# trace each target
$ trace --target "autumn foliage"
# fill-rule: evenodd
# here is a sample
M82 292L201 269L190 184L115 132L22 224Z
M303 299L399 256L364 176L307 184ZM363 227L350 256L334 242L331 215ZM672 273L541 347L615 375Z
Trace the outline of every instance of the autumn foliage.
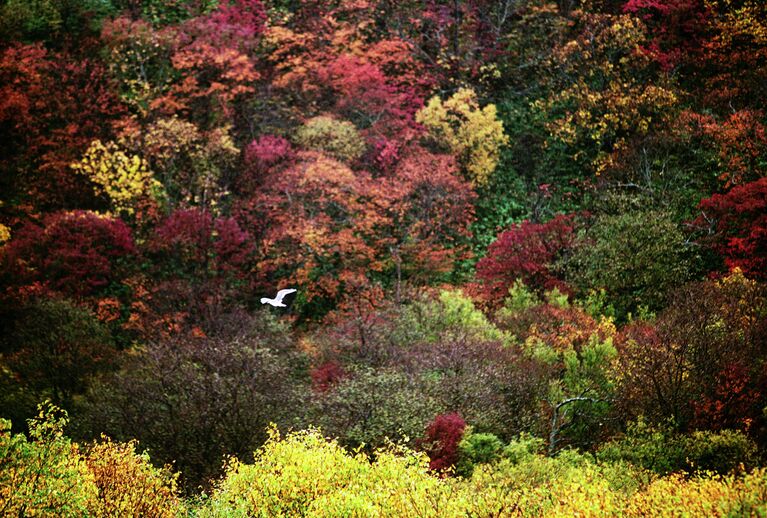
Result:
M4 252L5 267L14 280L26 284L39 283L46 288L76 297L91 295L107 288L109 284L119 278L120 263L136 251L129 227L120 220L85 211L54 213L47 217L41 226L30 223L20 229L15 239Z
M767 109L767 3L759 0L404 0L5 0L0 3L0 467L0 515L155 516L523 516L764 515L767 440ZM281 308L261 303L282 288L295 289Z
M426 435L423 441L423 446L425 447L430 459L429 468L434 471L441 471L453 467L456 463L458 459L458 446L463 435L467 423L456 413L437 415L426 429Z
M695 221L702 226L708 226L708 235L702 239L713 246L724 258L727 268L740 268L744 273L763 279L767 268L767 217L764 212L767 207L767 178L762 178L756 181L734 187L726 194L716 194L700 202L701 216Z
M504 297L516 279L520 279L531 288L542 291L558 287L563 288L564 284L554 273L555 261L574 244L575 215L556 217L545 223L536 223L525 221L500 234L498 238L488 249L488 255L477 263L477 276L485 283L487 295L491 297Z

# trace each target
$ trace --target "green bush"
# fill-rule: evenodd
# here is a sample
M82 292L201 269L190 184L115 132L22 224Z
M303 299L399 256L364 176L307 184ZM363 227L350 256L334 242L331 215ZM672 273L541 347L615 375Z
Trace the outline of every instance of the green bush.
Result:
M730 430L723 430L718 432L710 431L697 431L685 438L686 456L691 470L711 471L722 474L733 472L742 468L749 469L756 467L757 457L757 446L750 438L740 431Z
M475 465L488 463L500 457L503 447L501 440L495 435L488 433L473 433L470 429L464 436L458 446L459 458L456 468L456 473L463 476L470 476L473 470Z
M516 464L524 461L535 455L542 454L545 449L545 440L525 433L523 433L508 444L503 450L503 454L504 458L508 459L511 463Z
M336 159L347 162L353 161L360 157L365 150L365 143L354 125L348 121L338 120L330 116L318 116L309 120L296 131L295 142L305 148L325 152Z
M50 404L39 405L39 415L29 421L29 441L23 434L11 435L11 422L0 419L0 516L86 516L96 503L98 492L85 462L78 453L77 446L62 434L67 421L66 413Z
M688 435L676 434L669 428L648 426L642 419L629 425L626 437L603 444L596 454L600 460L607 462L627 461L635 465L662 475L674 472L691 472L702 471L726 474L742 468L749 469L755 467L757 458L757 449L752 440L739 431L725 430L717 432L711 431L696 431Z
M481 311L475 307L473 301L460 290L441 290L438 300L421 299L407 307L399 319L397 334L402 337L405 344L423 341L432 343L441 341L452 340L498 341L506 343L511 342L511 337L493 325Z
M17 426L26 419L34 415L35 404L44 399L51 399L53 403L67 409L71 408L75 396L85 391L88 381L92 376L110 370L116 364L118 351L108 330L90 311L64 299L41 299L14 310L10 315L11 324L0 337L0 387L7 384L10 390L0 393L0 405L4 417L11 418Z
M685 237L668 213L656 211L635 211L598 217L591 228L581 234L573 254L563 262L569 278L584 293L592 289L604 289L607 297L607 305L612 304L618 317L625 318L629 314L636 314L642 306L654 311L663 307L668 291L692 278L696 258L685 245Z
M116 12L110 0L6 0L0 8L0 39L30 41L43 41L56 45L68 38L77 38L97 34L101 19Z
M342 381L332 390L318 395L314 410L316 423L346 446L352 448L364 447L368 452L377 447L383 446L388 440L410 444L422 434L429 420L443 411L436 400L428 395L427 387L428 381L392 370L382 370L360 369L349 378Z

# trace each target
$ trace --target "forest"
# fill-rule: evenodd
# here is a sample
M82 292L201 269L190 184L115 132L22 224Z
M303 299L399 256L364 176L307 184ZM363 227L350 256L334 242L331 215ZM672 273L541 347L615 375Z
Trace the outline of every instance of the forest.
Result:
M767 496L767 1L741 0L0 0L0 516L377 517L766 516ZM297 290L282 308L261 303L286 287Z

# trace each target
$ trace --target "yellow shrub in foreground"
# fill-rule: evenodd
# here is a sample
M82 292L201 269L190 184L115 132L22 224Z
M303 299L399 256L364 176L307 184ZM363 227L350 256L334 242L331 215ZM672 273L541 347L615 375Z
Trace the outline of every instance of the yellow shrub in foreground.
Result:
M749 474L739 477L732 475L724 477L718 476L701 476L686 480L679 474L673 474L655 481L643 491L634 495L627 508L627 513L634 516L661 515L682 515L692 517L735 516L767 516L767 470L760 468Z
M293 433L282 438L272 429L268 443L259 451L253 464L233 462L215 492L199 511L201 516L410 517L481 517L662 516L764 516L767 511L767 478L763 470L744 476L723 478L708 475L689 478L679 475L658 479L651 473L624 463L597 464L589 456L566 451L554 459L532 452L511 456L493 464L478 465L470 479L438 477L428 473L426 457L405 448L393 447L377 452L373 460L362 454L349 454L334 441L326 439L316 430Z
M202 516L298 516L326 517L351 516L460 516L461 500L454 481L437 478L428 473L428 459L421 454L402 449L379 451L373 463L365 454L350 455L335 441L326 440L316 429L293 433L282 439L274 428L270 433L270 439L256 455L255 463L248 465L235 461L229 466L227 473L205 508L200 511Z
M676 474L661 478L625 463L595 463L590 456L564 450L555 458L540 456L526 439L511 444L500 461L476 466L470 479L436 477L428 471L428 458L404 447L391 446L369 457L361 453L351 454L313 429L281 436L271 428L268 441L256 454L252 465L233 460L210 498L200 498L186 510L178 496L175 477L168 468L153 468L146 454L137 454L135 442L115 443L105 439L83 452L61 433L67 417L55 408L41 410L40 416L30 423L30 438L11 434L8 421L0 421L0 516L141 516L164 517L188 515L204 517L436 517L444 518L463 517L679 516L692 517L727 516L767 516L767 469L761 468L744 475L721 476L704 473L692 477Z
M587 515L622 514L627 500L639 488L649 475L628 465L596 465L588 457L566 451L555 459L532 453L517 461L505 459L493 465L484 465L475 470L472 477L464 483L471 515L484 516L570 516L574 514Z
M66 413L51 405L41 405L38 417L30 421L30 440L22 434L12 434L9 421L0 419L0 516L25 516L166 517L179 515L182 509L176 488L176 477L167 469L158 469L152 466L146 454L136 454L135 443L114 443L108 440L92 445L85 454L62 433L67 421Z
M36 419L30 421L30 441L22 434L12 434L10 421L0 419L0 516L89 516L96 501L97 493L92 478L75 445L62 434L65 418L57 408L42 408Z
M179 507L176 481L178 476L171 473L169 467L158 469L152 466L146 453L140 454L135 451L136 443L132 441L127 443L115 443L104 437L102 442L94 444L87 453L86 462L98 490L98 500L95 507L96 515L119 517L136 516L168 517L177 515Z

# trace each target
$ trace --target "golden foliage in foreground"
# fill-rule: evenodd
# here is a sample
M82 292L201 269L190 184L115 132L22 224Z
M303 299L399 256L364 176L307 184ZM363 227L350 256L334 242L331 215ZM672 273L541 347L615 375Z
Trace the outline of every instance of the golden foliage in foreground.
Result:
M167 468L153 468L146 454L136 454L136 443L114 443L106 438L83 451L61 433L67 419L55 408L45 408L30 424L30 438L11 434L8 421L2 421L0 432L0 514L22 516L170 516L191 514L203 517L255 516L368 517L432 516L437 517L495 516L500 517L533 516L763 516L767 510L767 470L759 469L743 475L675 474L661 478L625 463L597 463L589 456L566 450L553 459L537 454L536 440L524 438L510 444L497 462L477 466L470 478L437 476L429 471L426 455L393 445L376 452L372 458L362 453L350 453L315 429L291 433L283 437L274 427L251 465L232 459L211 495L186 503L178 497L175 475Z

